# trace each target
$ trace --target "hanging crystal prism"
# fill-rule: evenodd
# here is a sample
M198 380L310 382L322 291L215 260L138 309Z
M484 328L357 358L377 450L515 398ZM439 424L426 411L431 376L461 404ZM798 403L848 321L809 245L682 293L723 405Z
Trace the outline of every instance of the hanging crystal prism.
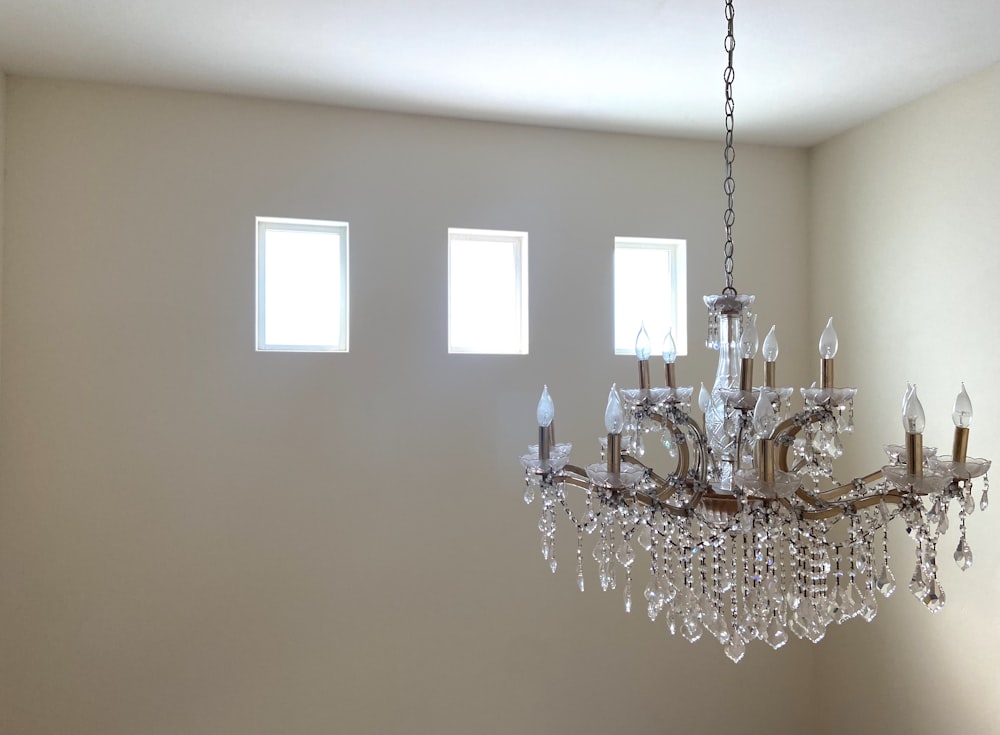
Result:
M963 571L969 569L973 563L973 555L971 549L968 544L964 533L960 539L953 556L958 567Z
M737 632L731 634L729 640L724 647L725 655L734 663L738 663L743 657L745 653L745 645L740 634Z
M929 588L923 600L926 607L932 612L940 612L944 607L946 599L944 590L935 578L931 583Z
M890 567L885 563L874 585L882 595L887 598L893 594L896 588L896 581Z

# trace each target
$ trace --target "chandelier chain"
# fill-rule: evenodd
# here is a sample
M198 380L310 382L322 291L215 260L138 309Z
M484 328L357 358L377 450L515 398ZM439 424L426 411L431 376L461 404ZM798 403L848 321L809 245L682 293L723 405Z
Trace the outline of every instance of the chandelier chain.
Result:
M724 154L725 166L724 188L727 198L727 206L724 216L724 220L726 240L724 245L726 284L723 294L729 296L735 296L737 292L733 284L733 261L734 245L732 235L732 227L735 221L734 202L735 183L732 172L732 166L735 155L733 139L734 105L732 86L735 74L733 64L733 58L735 46L734 25L734 11L733 0L727 0L725 10L727 22L727 35L725 40L728 62L724 73L725 91L725 123L726 129Z

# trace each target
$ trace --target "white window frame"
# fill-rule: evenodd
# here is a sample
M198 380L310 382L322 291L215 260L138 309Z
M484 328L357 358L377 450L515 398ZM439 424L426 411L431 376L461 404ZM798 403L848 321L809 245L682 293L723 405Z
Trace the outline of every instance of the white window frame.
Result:
M528 233L519 231L460 228L448 228L448 354L502 354L527 355L529 350L528 293ZM499 242L511 244L514 248L512 265L514 272L515 291L513 302L515 312L513 318L517 325L518 334L514 344L494 346L488 349L470 349L454 344L452 318L454 308L452 278L452 254L453 244L456 240L467 241Z
M349 286L349 226L348 222L257 216L256 221L256 328L255 332L256 350L263 352L349 352L349 307L350 303ZM267 344L265 329L266 241L267 233L272 230L334 233L340 236L340 282L335 287L339 289L340 299L340 319L339 332L342 340L336 344Z
M618 249L654 250L665 251L668 256L672 278L668 284L670 291L670 317L669 326L672 330L678 356L686 355L688 350L687 337L687 291L686 240L674 238L662 238L615 236L612 257L613 268L616 263L615 255ZM612 347L615 355L635 355L634 342L641 325L635 324L630 336L617 334L617 296L614 292L617 286L617 278L613 277L612 322ZM651 354L656 355L660 352L665 333L657 338L651 335Z

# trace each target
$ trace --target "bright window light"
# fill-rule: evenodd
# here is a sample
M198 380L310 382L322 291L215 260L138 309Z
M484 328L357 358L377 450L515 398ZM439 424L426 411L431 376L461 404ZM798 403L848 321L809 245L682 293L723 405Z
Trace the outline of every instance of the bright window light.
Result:
M528 316L527 233L449 228L448 236L449 328L448 353L509 354L528 354Z
M257 217L257 351L305 351L309 352L348 351L348 223L335 222Z
M687 354L686 297L686 241L674 239L616 237L614 247L614 354L634 354L636 337L643 323L649 335L653 355L657 355L669 328L672 332L679 356Z

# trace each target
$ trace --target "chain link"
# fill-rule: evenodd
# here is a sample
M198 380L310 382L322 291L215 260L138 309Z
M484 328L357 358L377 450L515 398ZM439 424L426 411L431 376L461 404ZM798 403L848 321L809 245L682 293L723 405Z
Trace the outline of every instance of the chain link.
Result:
M737 292L733 285L733 259L734 245L732 237L732 227L735 221L734 202L735 184L732 173L732 166L735 155L733 139L734 104L732 92L732 86L735 74L733 66L733 58L735 46L734 25L734 11L733 0L726 0L725 14L727 21L727 34L724 46L728 55L728 63L724 73L725 91L725 121L726 129L724 154L725 166L724 191L727 197L727 207L724 214L724 220L726 240L724 245L726 284L723 294L729 296L735 296Z

